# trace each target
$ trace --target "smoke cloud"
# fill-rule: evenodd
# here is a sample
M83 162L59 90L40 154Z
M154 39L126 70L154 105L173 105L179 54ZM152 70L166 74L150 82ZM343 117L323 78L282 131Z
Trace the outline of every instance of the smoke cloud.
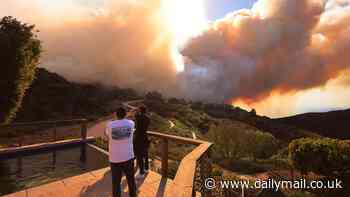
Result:
M31 2L19 0L5 0L1 5L1 14L6 13L22 19L27 22L35 24L40 31L39 36L43 43L45 52L42 61L41 66L45 67L52 71L62 74L70 80L82 82L91 82L135 88L144 91L158 90L164 93L172 94L176 88L176 69L171 55L172 45L172 36L163 22L160 10L161 6L159 0L137 1L104 1L100 0L80 1L65 0L56 2L44 0ZM87 5L90 1L94 5ZM28 11L35 14L31 15Z
M200 99L204 98L219 101L240 101L249 105L256 103L276 94L288 94L325 85L330 80L335 78L350 66L350 38L350 28L349 24L350 14L349 0L331 0L327 1L319 0L260 0L249 10L240 10L229 14L224 18L215 22L199 36L191 40L182 52L189 60L191 68L184 78L197 82L186 84L187 89L192 89L192 97Z
M165 23L161 11L160 0L139 1L135 0L73 0L37 0L33 1L21 0L2 0L0 6L0 16L11 15L29 23L35 24L40 31L39 36L43 43L45 51L41 65L68 78L73 81L94 82L110 85L135 88L142 91L158 90L169 96L178 96L199 100L221 102L237 102L259 107L269 115L288 114L299 102L296 98L292 103L287 101L309 90L314 91L301 96L312 105L308 99L317 98L317 88L332 88L332 93L348 88L350 79L345 73L349 73L350 65L350 0L258 0L253 8L240 10L230 13L224 18L211 23L200 35L188 41L181 51L185 59L185 70L177 74L174 58L174 37ZM334 97L323 95L330 103ZM279 101L283 101L286 106L281 110ZM271 105L277 106L278 110L270 110Z

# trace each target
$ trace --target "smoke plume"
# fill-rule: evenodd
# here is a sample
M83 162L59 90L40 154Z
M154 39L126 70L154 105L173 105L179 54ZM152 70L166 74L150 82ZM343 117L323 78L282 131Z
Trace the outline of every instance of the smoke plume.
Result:
M239 101L246 104L262 103L264 109L279 101L277 95L287 96L295 95L310 89L322 87L333 87L350 83L346 73L350 66L350 0L258 0L252 8L235 11L223 18L212 23L198 36L188 41L181 51L185 59L185 70L177 74L173 52L173 35L164 23L161 11L161 0L114 0L62 0L58 1L46 0L2 0L0 6L0 16L11 15L29 23L35 24L40 31L39 36L43 43L45 51L41 65L61 74L73 81L94 82L123 87L129 87L144 91L158 90L166 94L207 101L224 102Z
M204 98L219 101L242 101L248 104L259 102L276 93L283 94L295 92L325 85L330 80L335 78L342 72L350 67L350 31L349 21L350 17L350 8L348 0L337 1L333 0L326 1L318 0L260 0L249 10L240 10L229 14L224 18L215 22L199 36L191 40L182 52L189 60L190 68L184 77L196 83L189 83L185 86L192 91L192 97L200 99Z
M85 1L83 6L77 1L65 0L58 2L44 0L31 2L19 0L5 0L1 5L0 10L20 18L27 22L35 24L40 31L39 36L43 43L45 52L42 61L41 66L45 67L52 71L62 74L70 80L82 82L91 82L135 88L144 91L156 90L170 94L176 89L176 68L171 57L172 43L172 34L167 31L160 14L160 0L136 1L94 1L101 4L99 8L88 9L86 3L91 1ZM31 15L28 11L35 14Z

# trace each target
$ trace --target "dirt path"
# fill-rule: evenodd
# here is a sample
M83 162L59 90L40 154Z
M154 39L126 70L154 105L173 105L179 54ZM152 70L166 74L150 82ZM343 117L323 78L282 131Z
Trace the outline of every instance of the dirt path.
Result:
M197 139L196 135L192 130L192 138L196 140Z
M168 120L169 124L170 124L169 128L171 129L175 127L176 126L174 122L170 120ZM192 131L190 131L192 135L193 140L194 139L198 139L197 138L196 134Z
M88 132L88 136L99 137L105 137L104 134L104 132L106 128L107 122L111 120L104 120L106 121L102 121L96 124L89 128L88 129L87 134Z
M88 129L88 136L101 137L105 137L104 134L105 129L108 122L109 121L113 119L111 118L107 118L106 120L100 121ZM125 107L129 109L129 111L127 116L132 117L134 114L137 107L136 107L131 104L139 103L143 101L143 100L139 99L141 100L136 100L124 102L121 104ZM170 124L169 127L171 129L176 126L174 122L170 120L168 120L169 124ZM197 139L197 138L196 134L192 131L190 131L193 139Z
M107 123L112 120L112 116L109 117L111 118L101 118L106 120L99 121L94 125L89 128L88 129L87 134L88 132L88 136L101 137L105 137L104 133ZM132 116L132 112L133 114L137 108L137 107L132 106L131 104L142 102L144 100L132 100L134 101L123 102L122 105L130 110L128 113L128 116Z
M170 125L169 128L171 129L176 126L175 125L173 122L174 121L169 120L168 121Z

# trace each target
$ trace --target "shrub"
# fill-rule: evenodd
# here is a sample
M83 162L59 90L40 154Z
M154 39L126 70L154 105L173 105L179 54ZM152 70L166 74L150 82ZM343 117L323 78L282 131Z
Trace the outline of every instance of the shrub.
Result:
M224 121L217 126L212 126L209 131L207 135L210 141L214 142L213 151L215 154L217 159L228 159L232 161L242 157L263 158L267 158L273 155L277 150L278 146L278 142L275 137L268 133L262 132L253 127L244 124L239 122Z
M289 159L293 167L298 170L305 174L308 172L312 172L317 173L328 176L333 175L341 175L345 173L349 170L350 166L350 140L341 140L326 138L320 139L304 138L293 140L289 145Z
M265 159L271 157L275 152L276 154L276 149L278 145L278 143L274 136L272 134L263 132L256 131L252 133L252 137L253 141L251 146L253 147L252 153L254 158L256 158Z

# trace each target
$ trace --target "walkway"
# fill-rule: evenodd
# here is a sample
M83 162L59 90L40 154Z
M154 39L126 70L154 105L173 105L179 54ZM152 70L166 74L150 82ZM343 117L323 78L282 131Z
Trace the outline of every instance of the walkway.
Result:
M103 169L97 170L73 177L68 178L58 181L44 185L24 190L19 192L4 196L5 197L75 197L79 196L86 197L112 197L111 188L111 176L109 167ZM137 179L138 197L156 197L169 196L164 194L169 192L169 191L172 186L172 180L163 178L158 174L154 172L150 171L145 178L141 179ZM128 196L128 191L125 176L122 181L123 190L122 195L124 197Z
M105 129L107 124L111 119L112 118L108 118L102 121L101 121L89 128L87 132L88 136L95 137L105 137L104 134ZM122 103L123 106L131 110L128 112L128 116L132 116L132 113L138 108L131 105L132 104L138 103L144 101L142 100L132 100L134 101L130 101Z

